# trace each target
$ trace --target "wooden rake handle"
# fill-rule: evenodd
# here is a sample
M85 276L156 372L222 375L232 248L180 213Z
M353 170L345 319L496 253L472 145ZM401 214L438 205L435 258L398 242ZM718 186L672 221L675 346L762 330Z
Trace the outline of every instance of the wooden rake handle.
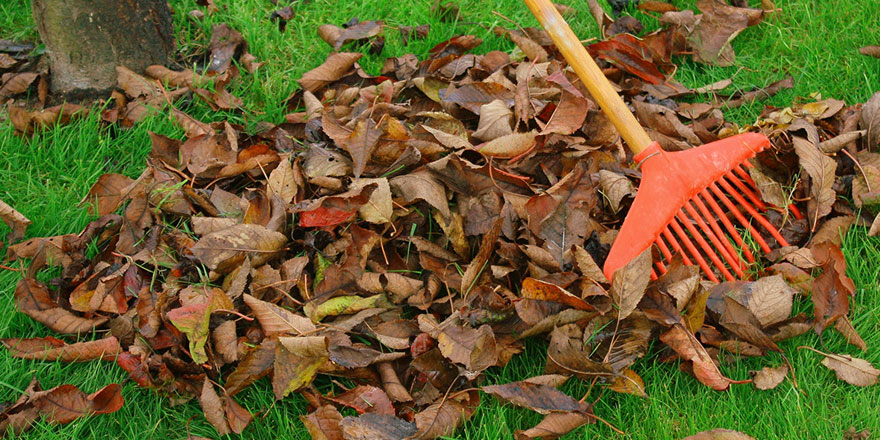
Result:
M634 154L638 154L649 146L652 141L614 89L588 52L557 10L549 0L524 0L531 11L547 32L555 44L581 80L632 150Z

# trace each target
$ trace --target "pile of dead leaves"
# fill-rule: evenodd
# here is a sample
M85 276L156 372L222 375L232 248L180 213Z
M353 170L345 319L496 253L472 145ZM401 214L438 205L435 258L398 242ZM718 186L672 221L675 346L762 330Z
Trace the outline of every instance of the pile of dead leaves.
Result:
M146 168L136 180L117 174L102 175L86 197L100 216L78 234L33 239L8 247L8 260L32 259L14 294L20 310L65 338L3 339L13 357L68 361L114 360L137 383L179 402L196 399L219 434L244 431L253 416L235 401L238 393L266 376L278 399L301 392L312 409L301 421L316 438L432 438L451 434L469 418L487 395L547 415L536 427L517 433L522 438L553 438L594 420L592 404L563 394L555 388L572 376L620 392L645 396L645 384L632 367L658 337L656 354L716 390L751 381L759 389L772 389L786 378L790 365L769 366L751 378L725 378L718 365L780 349L777 343L812 330L837 329L853 346L867 350L848 317L855 289L839 246L841 231L853 225L869 225L880 208L880 93L861 106L826 99L767 109L755 125L741 128L724 121L719 107L772 93L760 90L706 103L680 104L671 99L722 88L723 83L692 91L669 78L671 54L687 51L704 60L733 59L728 45L693 46L713 24L746 26L764 13L700 0L701 13L666 11L661 21L673 24L641 40L623 32L589 47L653 137L669 150L686 149L743 131L760 131L772 138L775 147L756 158L750 171L766 203L798 210L768 209L768 215L791 245L769 255L755 281L711 283L677 258L659 280L650 280L651 252L646 252L608 280L599 270L636 193L641 174L617 134L541 29L496 29L518 46L512 53L471 54L481 40L465 34L436 45L425 60L408 54L388 59L379 77L359 68L360 53L336 52L299 80L302 90L290 98L288 121L248 135L231 123L203 123L176 109L171 114L187 132L186 140L154 134ZM32 389L0 415L0 430L22 431L42 415L63 423L80 414L110 412L121 405L118 385L89 396L65 385L48 391ZM219 86L201 94L193 72L153 71L151 79L123 71L123 102L106 118L124 122L140 98L174 95L163 87L177 85L220 107L233 102ZM548 340L545 375L502 385L483 385L483 371L505 365L531 337ZM821 354L840 379L859 386L875 385L879 371L863 360L845 354ZM319 375L344 377L359 385L325 396L312 384ZM323 28L322 37L333 45L345 44L347 28ZM76 414L57 413L53 393L75 401ZM38 271L60 265L62 274L46 284L36 280ZM812 302L814 315L791 314L794 302ZM355 409L359 416L341 416L342 407Z

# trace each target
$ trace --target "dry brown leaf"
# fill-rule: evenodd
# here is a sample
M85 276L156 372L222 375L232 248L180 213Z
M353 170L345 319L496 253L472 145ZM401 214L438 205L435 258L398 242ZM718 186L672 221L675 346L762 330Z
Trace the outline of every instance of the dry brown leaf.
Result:
M216 134L215 130L209 125L196 119L181 111L175 108L172 108L172 114L175 121L186 133L187 138L191 139L200 136L208 136L212 137Z
M748 26L757 24L763 12L759 10L751 10L731 6L716 0L698 0L697 6L703 14L692 32L688 37L688 42L694 50L694 60L702 63L729 66L734 64L734 53L731 42L738 34ZM754 11L761 15L754 19Z
M815 144L801 137L792 137L793 144L802 166L811 179L810 190L811 198L808 203L808 217L812 231L815 231L819 220L831 212L831 206L836 199L836 194L832 187L835 180L836 162L822 153Z
M769 390L775 388L784 380L788 373L789 369L788 364L784 364L777 367L763 367L760 371L754 372L753 385L760 390Z
M243 296L244 301L251 309L259 322L261 327L266 335L282 334L287 333L305 335L313 332L317 329L310 319L302 315L298 315L293 312L274 304L263 301L245 293Z
M591 107L590 101L580 96L567 92L563 92L563 95L547 124L542 131L543 134L555 133L565 135L570 135L574 133L582 127L589 111Z
M359 119L355 124L354 130L341 125L331 116L325 114L322 120L322 126L326 134L341 148L348 152L353 162L353 173L356 178L360 177L377 146L382 132L371 118Z
M838 379L857 386L871 386L877 383L880 371L872 366L868 361L843 354L827 354L808 347L804 347L824 356L821 364L834 371Z
M39 76L39 74L35 72L23 72L19 73L4 74L3 79L2 86L0 86L0 97L10 97L26 91L30 86Z
M720 373L717 366L709 355L705 348L696 338L693 334L680 324L676 324L668 330L660 335L660 340L675 350L683 359L692 361L694 374L699 381L713 389L722 391L728 389L731 382Z
M0 339L0 343L4 345L12 357L48 361L75 362L86 362L94 360L114 360L122 350L116 337L112 336L106 338L69 344L52 337L38 338L12 338Z
M280 199L285 203L290 203L296 195L298 190L294 174L289 160L285 158L280 161L278 166L270 173L267 183L267 196L271 199L272 196L277 194Z
M460 291L465 298L474 287L480 276L484 271L495 248L500 234L502 223L502 219L498 219L493 224L490 230L483 237L478 253L468 265L462 277Z
M485 141L489 141L512 133L513 113L502 100L495 100L482 106L480 112L480 117L477 130L471 135L476 138Z
M342 429L343 437L347 440L373 440L377 439L400 440L413 438L416 434L418 429L415 423L404 420L394 416L371 413L366 413L356 417L347 416L343 418L339 425Z
M355 409L360 414L371 412L389 415L395 415L396 412L390 399L382 389L371 385L360 385L336 396L326 396L327 399L338 404Z
M875 150L880 142L880 91L874 93L868 101L862 107L859 125L861 129L866 130L865 138L866 146L869 150Z
M297 337L279 337L275 355L272 385L276 399L280 400L291 392L297 390L310 384L317 374L319 368L329 361L328 342L326 336L301 336Z
M569 413L551 413L535 426L529 429L522 431L517 431L516 436L517 440L544 439L554 439L562 436L585 424L591 423L595 423L595 418L592 413L580 412L571 412Z
M0 431L5 433L9 431L16 435L25 431L42 418L49 423L64 424L69 423L79 418L97 414L106 414L114 412L121 408L123 404L123 398L121 392L122 387L118 384L110 384L91 394L87 395L74 385L66 384L42 392L35 378L31 385L19 399L3 411L5 416L0 422Z
M880 46L876 45L872 45L868 46L860 47L859 51L862 55L871 56L876 58L880 58Z
M776 351L781 351L777 345L763 331L760 323L753 313L746 307L741 304L730 296L724 296L723 300L724 304L724 311L719 321L721 325L739 338L752 344L762 349L770 349Z
M444 218L449 218L450 214L445 187L427 171L422 170L412 173L391 178L389 181L391 188L395 195L401 197L408 202L412 202L419 199L423 200L435 208L442 214Z
M755 440L754 438L741 432L720 428L701 432L687 437L681 440Z
M495 365L497 361L496 340L490 325L483 325L477 329L467 326L457 326L451 325L441 331L436 337L440 351L448 359L462 365L469 371L478 372Z
M368 185L375 184L376 188L371 194L369 200L358 209L361 218L368 222L376 224L382 224L391 223L393 214L392 195L388 179L384 178L362 178L355 181L351 184L350 189L355 190L361 190Z
M75 334L88 332L108 321L107 317L97 317L89 319L80 317L61 307L52 298L46 285L32 278L22 278L18 283L15 290L15 302L21 312L42 323L57 333L68 334Z
M587 410L587 405L563 393L552 386L536 384L526 381L521 381L500 385L482 386L482 391L495 396L512 404L532 410L545 415L556 412L562 413L583 411Z
M201 393L199 397L199 401L206 419L217 431L218 435L226 435L232 432L225 418L225 413L222 400L215 390L213 386L209 380L205 379L202 386Z
M605 284L609 283L609 282L602 271L596 263L592 256L581 246L575 246L573 252L576 263L582 274L597 282Z
M306 415L300 415L300 419L313 439L320 440L343 440L344 438L342 429L339 424L344 418L333 405L325 405Z
M614 213L618 212L623 198L629 196L635 196L636 190L631 181L623 175L613 172L605 170L599 170L599 180L602 191L611 207Z
M645 385L643 379L631 369L627 368L619 375L615 375L608 387L609 389L620 393L631 394L642 397L647 397L645 390Z
M349 71L356 62L364 55L360 53L348 53L342 52L332 54L319 66L303 74L299 81L300 85L306 90L311 92L315 92L326 85L341 78L345 73Z
M0 201L0 217L11 229L6 238L9 244L14 243L24 237L27 227L32 223L29 219L1 200Z
M555 284L538 280L534 278L529 277L523 280L521 294L523 298L554 302L567 305L576 309L591 311L596 309L585 301Z
M261 344L248 352L226 379L225 385L226 391L230 396L235 394L241 391L248 386L270 373L274 364L276 355L276 349L279 344L277 339L273 338L264 340Z
M839 332L846 338L847 342L859 348L864 352L868 351L867 345L855 329L847 316L843 316L835 321L835 329Z
M789 203L789 198L781 183L774 180L765 174L759 166L748 167L748 171L760 193L762 200L773 205L778 207L787 206Z
M525 153L534 147L537 134L534 130L526 133L513 133L496 138L486 143L475 146L476 150L489 157L510 158L518 156Z
M652 263L650 249L648 249L614 273L610 292L614 301L618 306L618 315L619 319L623 319L631 314L643 296L650 280L651 264Z
M256 267L267 261L283 248L287 242L287 237L280 233L268 229L260 225L252 224L238 224L231 227L203 236L191 249L192 253L204 264L213 270L221 272L227 272L240 263L248 256L251 260L252 264Z
M419 439L430 439L452 435L458 427L470 418L479 402L479 394L474 390L454 397L442 399L413 416L418 430L412 438Z

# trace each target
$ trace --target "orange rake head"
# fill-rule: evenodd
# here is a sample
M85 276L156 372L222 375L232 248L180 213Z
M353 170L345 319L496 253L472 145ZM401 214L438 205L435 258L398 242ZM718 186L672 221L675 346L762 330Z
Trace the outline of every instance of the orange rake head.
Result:
M760 199L755 184L743 168L751 165L746 161L770 145L766 136L755 133L745 133L688 150L676 152L664 152L656 142L634 157L642 168L642 180L636 197L606 260L604 270L605 276L612 280L614 272L656 243L662 257L654 266L660 274L667 272L663 260L670 262L674 253L681 252L685 264L698 264L708 279L719 282L718 274L729 280L745 277L743 257L749 263L754 262L754 258L738 229L728 217L729 212L742 229L747 231L764 252L771 252L770 247L759 231L761 229L774 238L780 246L789 246L777 229L758 212L767 207Z

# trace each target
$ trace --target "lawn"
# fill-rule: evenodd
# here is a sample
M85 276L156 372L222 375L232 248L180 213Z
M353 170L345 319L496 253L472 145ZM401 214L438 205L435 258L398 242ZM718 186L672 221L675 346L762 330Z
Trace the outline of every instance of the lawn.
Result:
M851 317L854 325L870 349L862 354L831 330L821 339L812 333L780 344L795 369L797 387L790 379L772 391L758 391L749 385L733 386L728 393L713 392L677 369L677 365L640 361L632 367L646 382L648 399L606 392L596 404L595 414L626 434L619 435L603 422L578 429L569 438L609 437L675 439L718 426L743 431L759 439L839 439L849 427L880 434L880 387L856 388L836 379L833 373L819 364L819 355L796 347L804 345L835 353L850 353L880 366L880 241L856 227L843 239L849 274L857 286ZM296 78L321 63L331 50L315 33L319 24L341 24L353 17L384 20L389 26L431 24L428 37L405 46L395 31L389 31L383 54L365 56L360 63L369 73L378 73L384 58L413 52L422 58L433 45L459 34L475 34L485 41L476 51L513 50L513 44L492 34L492 25L511 26L504 16L525 27L538 25L521 2L505 0L454 0L462 12L461 21L443 22L431 10L432 1L409 2L304 0L293 3L296 14L283 33L268 17L276 6L266 0L214 0L221 10L196 22L187 12L199 8L194 0L172 2L179 51L198 54L207 44L213 24L226 23L243 34L252 53L265 63L256 73L237 80L230 91L244 99L243 111L217 113L198 101L183 109L201 121L236 121L252 129L259 121L282 122L287 111L283 102L297 87ZM734 89L764 86L791 74L795 86L767 100L726 111L727 118L743 125L755 121L765 105L784 106L817 93L854 103L863 102L880 88L880 60L859 55L858 47L880 43L880 11L875 0L836 2L806 0L776 0L780 12L744 32L732 43L737 53L736 66L724 68L703 66L681 58L676 78L691 88L732 77ZM0 197L33 221L27 237L77 233L91 218L78 203L101 173L116 172L136 178L150 149L149 131L181 139L184 133L161 113L125 132L101 126L94 111L91 117L26 138L17 137L9 123L0 121ZM126 405L117 413L78 420L62 427L40 423L23 438L185 438L187 434L216 437L196 402L170 408L166 400L127 381L123 389ZM70 382L89 392L127 376L115 363L60 364L12 359L5 350L0 350L0 402L16 399L35 374L46 388ZM296 395L275 403L270 385L265 379L243 393L240 403L259 415L245 433L246 438L308 438L297 416L306 413L306 402ZM510 438L515 430L531 427L542 418L538 414L498 403L488 395L466 427L455 434L461 438ZM51 332L14 309L13 291L20 274L0 269L0 337L46 336ZM503 369L489 369L486 380L491 383L504 383L543 373L545 342L535 339ZM28 0L5 0L0 3L0 39L37 40ZM721 366L722 372L735 379L747 378L749 370L782 363L778 353ZM598 37L598 31L583 2L567 2L579 10L569 22L581 38ZM562 390L578 399L589 391L589 384L572 379ZM657 27L656 20L630 8L649 30ZM674 1L676 7L693 7L693 1ZM319 389L329 391L334 384L319 380ZM587 399L598 399L600 391L593 389ZM0 237L9 230L0 224ZM808 307L803 299L795 308Z

